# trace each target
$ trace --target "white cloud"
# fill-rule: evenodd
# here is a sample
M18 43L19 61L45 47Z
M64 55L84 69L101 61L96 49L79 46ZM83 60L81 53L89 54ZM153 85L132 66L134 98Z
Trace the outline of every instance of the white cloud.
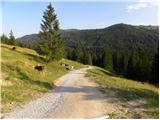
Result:
M149 0L140 0L135 3L133 3L127 6L126 8L127 12L128 12L141 9L144 8L145 8L152 5L159 5L160 3L160 1L158 0L151 0L153 1Z
M138 3L130 5L127 7L128 12L129 11L134 10L139 10L139 9L147 7L149 5L146 3Z

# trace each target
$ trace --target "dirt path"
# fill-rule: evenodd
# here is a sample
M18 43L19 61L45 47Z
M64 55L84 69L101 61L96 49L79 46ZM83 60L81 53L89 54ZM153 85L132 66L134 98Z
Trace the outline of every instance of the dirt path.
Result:
M13 112L4 114L4 118L95 118L99 117L106 116L106 103L104 97L104 96L99 90L98 86L93 82L88 79L90 78L85 77L86 72L87 70L93 68L91 67L87 68L84 68L77 70L72 71L62 77L57 81L56 86L53 90L43 96L43 97L36 100L32 101L25 105L21 107L16 108ZM107 106L111 108L113 107L111 106Z

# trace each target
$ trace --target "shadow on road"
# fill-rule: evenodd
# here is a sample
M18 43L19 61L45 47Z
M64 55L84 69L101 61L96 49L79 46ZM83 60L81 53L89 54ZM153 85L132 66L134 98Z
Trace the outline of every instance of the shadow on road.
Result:
M159 95L155 92L149 90L141 89L134 89L127 91L129 90L115 89L103 89L99 87L87 86L72 87L70 86L55 86L54 93L74 93L82 93L83 95L82 99L87 100L106 100L111 103L119 101L117 102L124 103L135 100L139 100L143 98L146 99L153 99L151 98L156 97L158 100ZM158 108L158 106L159 102L154 102L153 101L152 106L150 106L146 103L140 104L139 106L135 106L135 108L138 107L140 108L141 107L143 108L145 106L149 108L151 107L155 107ZM124 99L124 95L128 96ZM149 92L150 94L147 93Z

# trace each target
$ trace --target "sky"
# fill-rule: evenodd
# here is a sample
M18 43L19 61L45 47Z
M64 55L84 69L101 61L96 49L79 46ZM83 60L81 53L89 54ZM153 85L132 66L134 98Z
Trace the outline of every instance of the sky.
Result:
M88 2L84 2L84 0L80 0L76 2L72 0L69 1L65 0L54 0L54 3L53 1L51 2L54 8L60 23L60 28L63 29L87 29L104 28L114 24L121 23L123 23L135 25L158 25L158 3L156 2L147 2L144 0L137 0L137 2L130 0L132 1L119 0L105 1L101 0L101 1L96 0L92 1L88 0ZM49 3L49 2L50 1L46 0L46 2L40 0L33 1L35 2L29 0L22 1L18 0L13 2L13 0L5 0L7 1L2 0L0 6L1 10L0 15L1 31L0 29L1 34L3 33L7 35L9 35L10 30L12 30L16 38L26 35L40 32L40 24L42 20L43 12L45 11L46 7Z

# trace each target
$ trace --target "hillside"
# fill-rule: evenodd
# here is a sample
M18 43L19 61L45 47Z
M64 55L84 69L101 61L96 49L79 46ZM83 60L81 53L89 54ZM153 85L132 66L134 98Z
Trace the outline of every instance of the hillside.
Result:
M141 81L148 81L151 83L158 84L158 72L153 72L157 70L158 59L159 39L159 33L158 26L144 26L142 25L136 26L124 24L116 24L103 29L77 30L78 29L65 30L61 30L61 34L64 39L67 58L73 60L80 62L84 64L90 64L109 69L110 70L129 78ZM25 36L19 39L18 40L28 45L32 48L36 48L32 42L36 43L39 37L35 34L30 36ZM156 80L155 77L153 77L156 76ZM33 35L33 40L32 38Z
M2 76L1 81L0 80L2 87L1 86L1 91L2 101L1 99L2 107L2 112L10 111L12 108L25 102L41 96L44 93L50 90L54 87L54 81L61 76L67 73L69 72L65 69L65 68L60 65L60 62L67 63L67 64L75 66L75 70L76 69L83 67L83 65L79 63L68 60L65 59L58 62L54 62L47 64L44 61L42 55L41 57L33 50L25 48L17 47L16 45L16 50L12 50L13 46L9 45L1 44L1 48L2 52L1 56L2 56L1 66L2 72L1 71ZM34 66L38 64L40 64L44 66L44 73L41 73L34 69Z
M66 42L66 46L73 46L78 42L80 42L85 45L89 47L87 48L94 49L99 49L104 47L105 46L109 46L113 51L117 50L125 53L129 51L137 49L139 47L148 49L152 51L157 51L158 45L158 29L155 30L146 28L141 26L135 26L123 24L118 24L102 29L89 30L71 31L73 32L67 31L61 34Z
M158 35L159 31L158 30L158 26L145 26L139 25L141 26L136 26L124 24L116 24L114 25L113 25L103 29L97 29L79 30L75 29L67 30L61 30L61 34L64 39L66 47L72 48L72 47L76 46L76 44L80 42L82 44L89 49L95 50L96 52L96 49L100 50L106 45L113 49L113 51L119 50L118 51L126 53L126 52L134 50L140 47L140 48L144 48L147 49L152 52L157 52L158 50L158 39L159 39ZM19 41L23 42L23 43L31 45L32 43L36 43L38 41L38 37L37 34L33 34L31 35L27 35L23 37L16 39Z
M102 114L109 115L110 118L158 118L159 111L158 107L159 101L158 99L159 95L159 88L152 85L144 82L133 81L133 80L124 78L112 73L107 70L97 67L93 66L89 66L85 67L81 64L76 62L64 59L58 62L54 62L47 64L43 61L43 56L40 57L35 51L27 48L16 47L16 50L12 50L13 46L9 45L1 44L2 52L2 76L1 81L2 89L2 111L6 117L10 114L12 117L21 118L41 118L45 117L46 113L52 116L48 116L46 117L57 118L53 111L57 110L52 108L59 106L57 117L68 118L72 116L79 118L80 115L83 118L90 116L93 118L93 113L96 117ZM69 73L65 68L60 65L60 62L75 66L75 69L80 69ZM43 74L34 69L34 67L37 63L45 66L45 73ZM49 94L43 94L54 88L55 91ZM55 83L56 79L65 74L65 75ZM6 113L11 110L15 110L14 112ZM71 111L75 112L69 112L68 109L69 107ZM21 106L18 110L17 106ZM28 101L32 101L29 104ZM101 109L105 109L105 112ZM34 99L39 98L41 99Z

